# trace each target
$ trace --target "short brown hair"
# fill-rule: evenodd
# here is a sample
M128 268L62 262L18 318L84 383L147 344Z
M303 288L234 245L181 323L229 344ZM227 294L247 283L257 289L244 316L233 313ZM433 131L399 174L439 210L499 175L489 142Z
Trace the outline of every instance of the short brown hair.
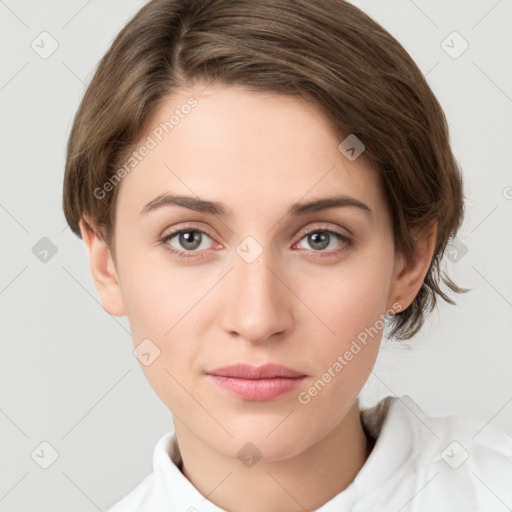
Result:
M101 61L77 111L68 142L63 192L63 208L66 219L73 232L80 237L79 221L89 219L89 226L99 232L115 257L115 205L119 187L114 187L107 199L98 199L94 192L110 179L144 133L149 117L168 94L197 80L245 86L251 90L302 97L315 105L330 123L340 141L351 133L364 142L366 155L375 166L392 215L395 248L409 260L415 253L414 232L437 221L437 237L432 261L419 293L408 308L392 316L390 336L402 341L411 337L423 326L426 314L434 309L437 295L452 304L456 303L440 289L441 280L454 292L468 291L457 286L440 267L446 245L455 235L463 220L463 186L461 173L450 147L448 127L443 111L420 70L406 51L385 29L356 7L343 0L152 0L143 7L120 32Z

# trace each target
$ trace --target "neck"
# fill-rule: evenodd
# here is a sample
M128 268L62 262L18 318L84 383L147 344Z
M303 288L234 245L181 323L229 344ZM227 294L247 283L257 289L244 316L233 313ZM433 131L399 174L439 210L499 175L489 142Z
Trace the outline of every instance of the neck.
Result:
M251 467L246 467L236 458L228 457L214 449L205 442L194 435L187 427L175 418L174 424L181 454L183 461L182 472L203 496L222 509L237 512L271 512L315 510L348 487L364 464L372 448L372 443L368 441L361 423L357 399L338 426L304 451L290 458L267 461L263 458Z

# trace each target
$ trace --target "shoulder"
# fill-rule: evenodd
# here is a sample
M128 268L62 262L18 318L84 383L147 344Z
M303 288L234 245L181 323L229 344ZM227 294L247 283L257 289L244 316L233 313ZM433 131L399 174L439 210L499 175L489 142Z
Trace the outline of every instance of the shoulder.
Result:
M415 451L419 462L425 464L437 464L442 462L454 469L461 467L468 462L467 467L474 467L483 465L487 459L495 462L512 463L512 438L504 432L491 424L467 415L429 416L407 395L393 400L390 409L390 414L408 423L415 438L415 443L424 450Z
M165 503L165 497L161 497L162 491L162 484L161 480L166 480L167 486L174 484L175 476L173 462L170 458L170 449L175 435L170 431L160 438L155 446L153 454L153 472L145 477L142 481L127 494L108 509L107 512L133 512L145 510L156 510L163 503Z
M107 512L134 512L140 509L141 505L145 502L147 498L151 493L154 486L153 480L155 479L153 473L146 477L132 490L128 494L118 501L107 510Z
M490 424L465 415L436 416L427 416L409 396L388 397L379 404L386 413L383 429L387 426L400 426L402 434L410 437L410 448L408 460L409 474L413 474L418 493L414 501L417 509L411 506L410 510L422 510L422 502L424 507L441 506L450 504L450 510L487 510L505 510L512 505L512 437ZM388 439L394 438L388 432Z
M223 512L220 508L206 499L181 472L182 462L181 454L175 433L169 432L159 439L153 453L153 472L149 475L135 488L127 495L111 507L107 512L157 512L182 511Z

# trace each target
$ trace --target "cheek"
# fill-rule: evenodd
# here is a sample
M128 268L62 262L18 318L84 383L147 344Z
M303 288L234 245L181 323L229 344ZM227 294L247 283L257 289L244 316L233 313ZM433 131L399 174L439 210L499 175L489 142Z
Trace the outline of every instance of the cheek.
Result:
M381 314L385 313L389 294L393 266L392 253L384 247L380 251L373 249L356 253L345 262L341 263L337 269L330 268L314 275L309 274L308 278L302 281L301 296L307 298L307 303L318 316L330 329L332 337L336 339L338 344L349 342L365 329L373 326L378 322L378 327L382 327L380 322ZM328 336L330 331L326 330Z
M141 256L134 252L124 260L124 278L122 282L122 291L134 346L138 353L149 352L152 359L149 365L139 356L140 367L151 386L168 408L180 410L190 398L180 392L180 383L184 384L186 380L185 376L191 375L194 369L193 365L202 337L201 332L202 326L198 321L204 313L205 301L200 299L214 284L212 274L201 279L191 278L190 273L175 266Z
M139 338L154 337L164 342L171 337L174 331L183 329L187 324L187 320L195 314L195 304L200 305L201 299L207 290L214 284L212 274L206 275L196 275L188 269L179 267L174 263L166 261L166 255L163 249L155 251L157 257L151 257L151 252L133 251L124 259L122 273L123 277L121 287L127 315L131 325L134 342L138 342Z
M219 278L214 272L198 268L185 268L170 264L161 257L151 260L147 255L139 257L134 251L125 261L124 270L137 269L137 272L125 272L122 286L126 309L134 345L141 353L146 345L158 355L148 366L140 359L140 366L146 377L158 396L171 408L176 406L176 400L182 399L186 402L187 396L180 393L179 383L184 383L198 370L195 366L198 353L204 350L203 341L208 336L205 334L215 317L208 291L214 287Z
M326 293L315 293L311 309L317 311L324 321L335 334L318 337L313 356L315 370L315 374L303 391L299 402L307 407L311 417L324 417L326 430L341 420L348 406L355 400L371 372L378 355L383 330L392 266L392 254L381 251L379 259L361 257L330 275L330 279L322 281ZM330 411L328 419L325 421L325 411Z

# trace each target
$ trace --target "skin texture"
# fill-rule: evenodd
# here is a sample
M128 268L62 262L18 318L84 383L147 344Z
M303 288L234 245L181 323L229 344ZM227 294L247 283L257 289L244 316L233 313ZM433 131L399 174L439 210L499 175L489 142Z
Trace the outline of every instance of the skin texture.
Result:
M82 234L89 251L91 272L105 311L115 316L128 315L135 347L148 338L160 349L160 355L150 366L140 365L152 387L172 413L184 464L182 472L208 499L224 509L240 511L299 511L317 508L347 487L361 469L371 448L361 427L357 398L375 363L381 338L380 330L308 404L301 404L296 396L316 382L359 335L397 302L405 310L418 293L432 257L435 229L418 237L418 257L407 263L394 250L391 219L377 176L363 154L351 162L337 149L340 143L321 114L302 99L252 92L237 86L195 84L168 97L154 113L142 141L192 96L199 102L122 181L116 208L116 263L102 240L82 223ZM227 365L243 362L257 366L269 362L279 363L309 375L299 389L269 401L257 402L240 399L217 386L204 372ZM171 205L141 216L143 206L165 192L221 202L232 215L224 218ZM372 219L356 207L333 208L295 218L285 215L290 205L344 193L365 203L372 209ZM182 228L207 232L193 258L183 259L166 251L165 246L186 253L177 236L161 244L160 238ZM351 238L352 246L332 235L327 247L318 249L305 232L310 229L331 230ZM247 236L253 237L263 252L249 264L236 251ZM245 467L236 454L248 441L257 447L262 457L253 467Z

